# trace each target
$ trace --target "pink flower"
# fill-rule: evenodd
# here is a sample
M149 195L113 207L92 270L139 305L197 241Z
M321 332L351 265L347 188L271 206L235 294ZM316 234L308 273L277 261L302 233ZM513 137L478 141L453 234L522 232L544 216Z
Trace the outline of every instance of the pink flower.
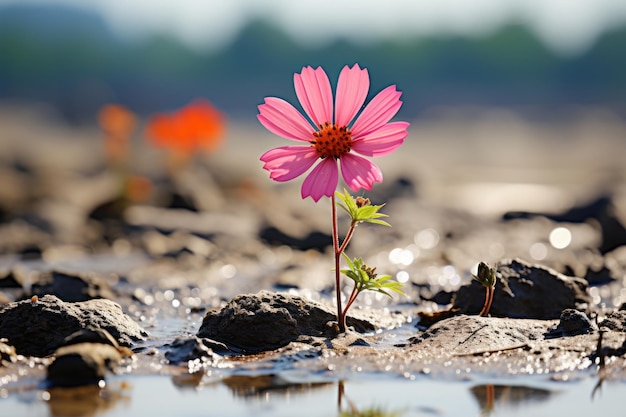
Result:
M263 154L260 159L264 162L263 168L269 171L271 179L281 182L289 181L308 171L316 162L320 161L305 178L301 190L302 199L311 196L316 203L323 196L333 196L338 184L338 161L345 183L355 192L362 188L370 190L375 182L382 182L383 176L379 168L363 156L374 157L386 155L398 148L407 136L408 122L389 122L397 113L402 104L400 100L401 92L396 91L395 85L389 86L376 95L359 114L369 91L369 72L355 64L351 69L346 65L340 73L333 107L333 95L328 77L322 68L305 67L300 74L294 74L294 84L297 97L309 119L305 118L296 108L284 100L274 97L265 97L265 103L258 106L259 111L258 118L263 126L276 135L302 143L302 145L277 147Z

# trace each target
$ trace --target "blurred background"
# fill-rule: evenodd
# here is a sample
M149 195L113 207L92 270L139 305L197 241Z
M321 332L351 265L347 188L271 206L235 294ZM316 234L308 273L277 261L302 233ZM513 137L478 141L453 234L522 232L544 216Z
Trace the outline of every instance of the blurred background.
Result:
M121 104L142 122L156 113L173 112L199 98L207 99L223 114L228 126L222 148L209 166L220 175L237 171L242 178L257 175L266 186L271 184L257 159L261 152L285 142L264 131L256 121L257 107L266 96L278 96L296 104L292 75L306 65L325 67L333 85L342 66L357 63L370 70L371 96L392 83L403 93L404 104L396 119L412 121L411 133L403 150L380 161L387 178L403 176L420 183L420 196L436 203L497 215L509 210L560 210L615 190L626 178L624 159L626 152L626 2L619 0L441 0L434 2L391 0L366 4L362 1L318 0L314 2L233 0L227 1L177 0L0 0L0 149L3 160L19 174L29 165L48 164L47 174L66 167L71 158L86 172L93 160L73 150L101 140L97 114L105 104ZM1 195L5 206L19 197L4 190ZM26 162L28 152L44 155L35 163ZM150 152L134 154L134 167Z
M344 65L357 62L371 71L373 93L395 83L404 93L405 103L400 116L407 118L419 117L424 111L437 106L475 105L504 107L548 118L565 106L603 106L624 115L626 89L626 3L620 0L551 0L494 0L421 2L394 0L365 5L357 0L301 2L286 0L177 1L153 0L0 0L0 99L18 102L38 102L53 105L69 123L92 122L99 107L110 102L122 103L141 115L181 106L199 96L208 98L232 118L253 119L258 105L267 94L293 99L292 74L305 65L323 65L333 80Z

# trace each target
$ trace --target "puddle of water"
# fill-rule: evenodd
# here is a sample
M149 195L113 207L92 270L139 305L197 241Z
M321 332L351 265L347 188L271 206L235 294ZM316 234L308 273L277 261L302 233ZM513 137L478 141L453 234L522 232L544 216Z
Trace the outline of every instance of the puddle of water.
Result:
M566 415L570 417L596 415L614 415L623 405L624 383L605 381L600 389L594 392L595 380L589 379L566 383L538 381L531 385L517 386L499 382L490 383L471 381L435 381L425 378L409 381L390 379L319 383L315 384L279 384L272 376L229 378L217 380L202 375L185 378L159 376L117 377L111 379L106 388L87 388L59 392L38 390L12 394L0 400L0 416L39 416L43 417L78 416L122 417L129 416L225 416L240 417L244 416L273 417L340 416L340 409L364 414L375 409L385 411L381 416L492 416Z

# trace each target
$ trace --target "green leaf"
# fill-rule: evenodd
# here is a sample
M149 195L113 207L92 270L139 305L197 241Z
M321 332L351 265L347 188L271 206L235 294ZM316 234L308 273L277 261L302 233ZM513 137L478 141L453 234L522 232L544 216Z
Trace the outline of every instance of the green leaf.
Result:
M387 222L377 219L389 217L387 215L379 212L379 210L385 205L371 205L369 199L365 199L361 197L353 198L345 188L343 193L335 192L335 196L339 199L334 203L348 213L352 220L353 224L363 222L372 223L391 227Z
M359 293L366 290L376 291L391 297L390 291L403 295L406 295L402 289L403 284L392 280L392 276L388 275L376 275L375 269L366 265L361 258L350 259L344 252L343 255L349 267L341 270L341 273L354 281L356 288Z

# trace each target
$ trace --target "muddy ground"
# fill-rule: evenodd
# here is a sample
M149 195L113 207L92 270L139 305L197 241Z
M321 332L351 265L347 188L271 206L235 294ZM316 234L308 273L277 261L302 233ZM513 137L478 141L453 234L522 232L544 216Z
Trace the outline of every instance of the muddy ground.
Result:
M201 375L212 370L263 370L287 380L341 379L383 372L406 378L427 374L435 378L474 373L498 376L543 374L554 380L569 380L600 371L602 378L624 379L626 344L626 238L626 123L613 115L597 110L572 110L562 120L530 121L502 111L443 109L427 114L413 124L406 145L396 154L379 161L386 180L367 195L375 205L384 203L392 228L361 224L347 251L404 283L407 296L361 295L354 306L348 334L333 334L333 285L329 203L299 199L299 180L291 184L271 183L257 158L265 150L283 143L252 124L232 124L223 149L172 168L166 152L152 149L136 136L124 170L112 167L103 154L102 135L95 126L68 126L45 111L6 106L0 114L3 130L0 134L0 329L2 360L0 387L5 395L29 387L93 384L113 373ZM498 280L491 317L479 317L484 289L470 278L480 260L496 267ZM149 192L130 197L120 185L127 176L140 176L150 181ZM272 305L278 298L298 307L293 310ZM239 295L251 297L241 304L230 302ZM243 314L253 317L243 325L235 319ZM209 332L207 321L223 315ZM79 363L77 376L65 377ZM324 311L311 320L311 309ZM352 288L345 280L344 294Z

